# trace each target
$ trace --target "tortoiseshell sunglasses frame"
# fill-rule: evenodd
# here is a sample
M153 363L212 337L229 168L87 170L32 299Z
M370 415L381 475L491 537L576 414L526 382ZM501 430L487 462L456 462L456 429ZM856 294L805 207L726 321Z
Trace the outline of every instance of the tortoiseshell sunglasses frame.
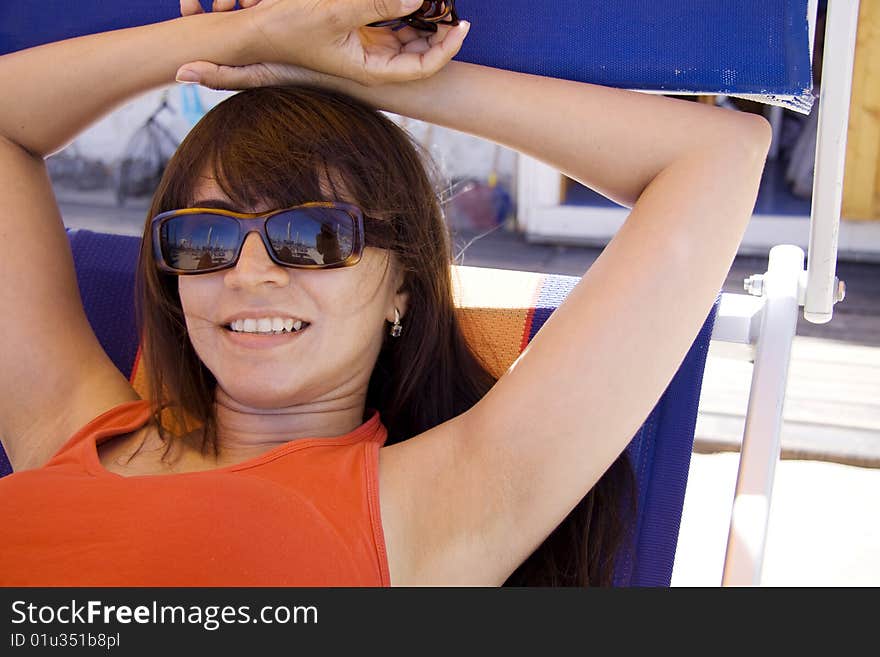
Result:
M259 233L271 260L278 265L295 269L329 269L354 266L360 261L365 245L364 213L357 205L336 201L328 202L318 201L264 213L242 213L216 208L188 208L163 212L151 219L151 230L154 261L158 269L164 273L178 275L196 275L215 272L234 267L237 263L245 240L250 232ZM353 236L352 252L345 259L328 265L320 264L309 265L285 262L276 255L266 228L266 222L274 216L292 210L312 207L327 207L345 211L352 218ZM165 259L162 247L161 228L166 221L177 216L192 214L213 214L235 219L239 222L239 239L234 258L227 263L206 269L185 270L173 267Z
M367 24L373 27L384 27L391 26L393 31L397 31L407 26L413 27L415 29L433 32L437 32L439 25L458 25L460 21L456 12L454 0L429 0L423 3L422 7L411 14L401 18ZM436 9L436 5L445 5L445 11L436 18L426 18L425 14L430 11ZM442 19L450 17L448 21Z

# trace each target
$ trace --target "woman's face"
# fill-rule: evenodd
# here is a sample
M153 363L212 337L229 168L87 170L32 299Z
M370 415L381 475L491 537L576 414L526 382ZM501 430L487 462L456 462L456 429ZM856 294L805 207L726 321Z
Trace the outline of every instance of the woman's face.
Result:
M367 246L358 265L328 270L292 269L273 264L258 233L247 235L236 267L215 273L178 277L178 288L190 340L200 359L213 374L224 393L243 406L262 409L280 408L326 400L347 400L352 395L365 397L368 382L382 345L387 320L393 322L395 305L403 318L407 293L396 294L404 279L397 272L392 252ZM289 317L310 323L302 332L268 337L234 334L226 327L230 320L244 316ZM195 193L195 206L208 199L229 200L212 178L204 177ZM267 212L276 207L235 208L242 212ZM236 340L236 336L250 340L251 346Z

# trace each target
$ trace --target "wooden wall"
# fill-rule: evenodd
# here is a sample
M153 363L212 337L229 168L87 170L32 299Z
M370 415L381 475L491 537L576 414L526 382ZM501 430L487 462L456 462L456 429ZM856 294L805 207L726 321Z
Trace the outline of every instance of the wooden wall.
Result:
M843 193L842 217L849 220L880 220L880 0L861 0L854 68Z

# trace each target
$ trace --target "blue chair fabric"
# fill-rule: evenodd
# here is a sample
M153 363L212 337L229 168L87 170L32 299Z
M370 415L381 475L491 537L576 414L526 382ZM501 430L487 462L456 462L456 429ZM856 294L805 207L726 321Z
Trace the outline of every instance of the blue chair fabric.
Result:
M456 0L459 16L473 26L456 60L522 72L624 88L661 91L760 96L806 114L813 104L811 61L807 13L809 0L616 0L609 2L510 0L491 2ZM76 36L168 20L179 16L178 0L128 0L108 3L101 0L44 0L40 2L0 2L0 54ZM201 3L210 10L210 1Z
M622 550L615 571L614 582L616 586L668 586L671 580L694 438L702 382L708 350L721 295L719 294L709 314L684 360L659 401L628 446L627 451L636 476L637 516L625 543L631 546L631 550ZM579 277L554 275L543 285L536 303L528 339L532 339L544 323L579 281Z

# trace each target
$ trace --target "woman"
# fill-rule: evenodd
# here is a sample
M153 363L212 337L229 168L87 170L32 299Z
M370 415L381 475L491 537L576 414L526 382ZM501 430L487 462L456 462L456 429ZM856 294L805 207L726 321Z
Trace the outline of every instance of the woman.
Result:
M181 19L42 46L0 58L0 81L9 92L0 111L0 166L8 185L0 255L5 339L0 347L0 434L16 473L0 481L0 524L11 531L0 546L0 582L8 584L211 585L609 584L622 529L616 519L628 498L623 450L666 388L702 325L724 281L750 217L771 135L766 120L696 103L449 61L461 46L468 25L442 26L436 35L363 25L411 13L403 3L257 0L231 12L233 1L216 2L212 14L185 0ZM467 132L536 157L633 211L618 234L509 370L496 383L468 348L452 312L449 241L428 172L405 134L373 107ZM111 109L175 75L212 88L247 89L216 106L181 144L154 196L138 267L138 308L152 400L142 400L104 354L86 320L44 160ZM342 257L327 261L313 249L317 232L305 230L312 212L335 229ZM196 270L191 251L199 240L215 254L211 270Z

